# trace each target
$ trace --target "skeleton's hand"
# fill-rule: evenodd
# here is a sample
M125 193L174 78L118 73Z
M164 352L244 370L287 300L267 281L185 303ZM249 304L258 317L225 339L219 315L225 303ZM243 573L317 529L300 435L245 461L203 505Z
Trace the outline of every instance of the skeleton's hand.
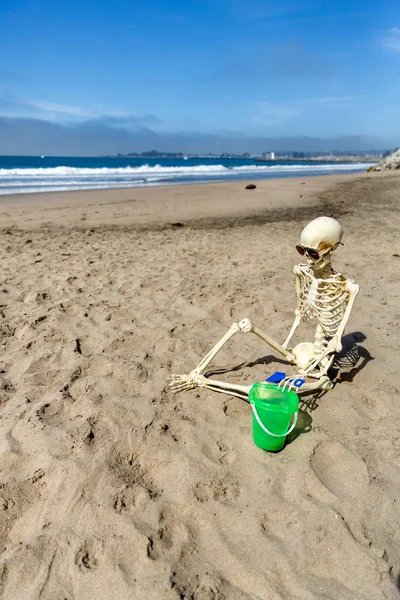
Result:
M253 329L253 325L250 319L246 318L245 318L238 322L238 324L239 328L242 332L247 333L251 332Z
M333 351L337 353L341 353L343 346L342 348L341 338L340 336L336 334L329 342L328 344L328 348Z
M193 389L201 385L204 379L203 376L198 374L197 370L193 370L190 374L171 374L166 378L169 383L168 386L176 393L187 390Z

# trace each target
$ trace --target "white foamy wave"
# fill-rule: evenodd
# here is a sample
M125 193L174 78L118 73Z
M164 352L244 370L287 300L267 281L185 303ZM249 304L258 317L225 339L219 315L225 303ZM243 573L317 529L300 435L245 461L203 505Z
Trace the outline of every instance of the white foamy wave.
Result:
M323 164L272 164L268 163L227 167L221 164L207 165L203 164L188 166L163 166L159 164L152 166L147 164L136 167L108 168L84 168L61 166L50 168L28 168L0 169L0 194L27 193L42 191L55 191L87 189L133 187L151 185L206 182L216 180L237 180L252 176L259 178L276 177L280 174L284 177L293 176L297 173L306 175L360 171L365 170L369 163Z
M136 167L110 168L85 168L69 167L63 166L51 168L19 169L0 169L0 177L40 177L47 178L65 176L84 177L88 176L92 177L129 176L141 174L182 174L186 175L212 173L221 173L233 170L222 165L202 165L187 167L168 167L159 165L151 166L147 164ZM261 168L255 165L249 168L253 169Z
M227 167L220 165L174 166L170 167L158 165L150 166L148 164L137 167L109 168L82 168L61 166L52 168L16 169L0 169L0 177L41 177L45 178L49 177L72 176L125 176L148 173L157 174L171 174L180 173L186 175L216 173L231 173L237 171L243 172L272 171L311 170L352 170L367 167L370 163L322 164L296 164L286 165L244 165L236 167Z

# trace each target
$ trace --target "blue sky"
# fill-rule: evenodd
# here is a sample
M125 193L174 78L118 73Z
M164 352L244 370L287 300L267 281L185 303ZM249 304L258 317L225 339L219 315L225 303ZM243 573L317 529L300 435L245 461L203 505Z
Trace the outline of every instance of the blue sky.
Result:
M400 139L399 99L400 95L400 13L398 0L328 0L196 0L79 0L1 0L0 13L0 120L21 125L23 119L46 121L74 131L99 126L102 132L154 133L161 137L175 135L187 137L218 136L231 139L296 137L337 138L364 136L388 143ZM21 138L21 153L24 139L19 126L15 131Z

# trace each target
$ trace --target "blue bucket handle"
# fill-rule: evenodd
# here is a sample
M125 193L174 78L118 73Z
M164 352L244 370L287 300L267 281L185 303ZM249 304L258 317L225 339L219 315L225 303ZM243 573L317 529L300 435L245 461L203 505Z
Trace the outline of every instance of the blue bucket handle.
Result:
M255 416L258 423L263 430L269 435L273 437L284 437L293 431L296 425L298 417L298 411L292 414L294 415L293 421L291 426L287 432L283 434L275 434L268 430L264 425L259 417L258 413L257 413L254 401L250 402L254 416Z

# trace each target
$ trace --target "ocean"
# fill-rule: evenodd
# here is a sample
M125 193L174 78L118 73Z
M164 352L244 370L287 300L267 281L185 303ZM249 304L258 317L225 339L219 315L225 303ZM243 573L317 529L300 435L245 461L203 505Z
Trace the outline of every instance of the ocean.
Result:
M257 163L255 159L192 158L182 159L102 157L85 158L79 157L19 157L0 156L0 194L10 194L57 191L154 186L158 185L265 179L323 175L328 174L364 171L371 163L355 163L309 162L295 163L288 161L271 161Z

